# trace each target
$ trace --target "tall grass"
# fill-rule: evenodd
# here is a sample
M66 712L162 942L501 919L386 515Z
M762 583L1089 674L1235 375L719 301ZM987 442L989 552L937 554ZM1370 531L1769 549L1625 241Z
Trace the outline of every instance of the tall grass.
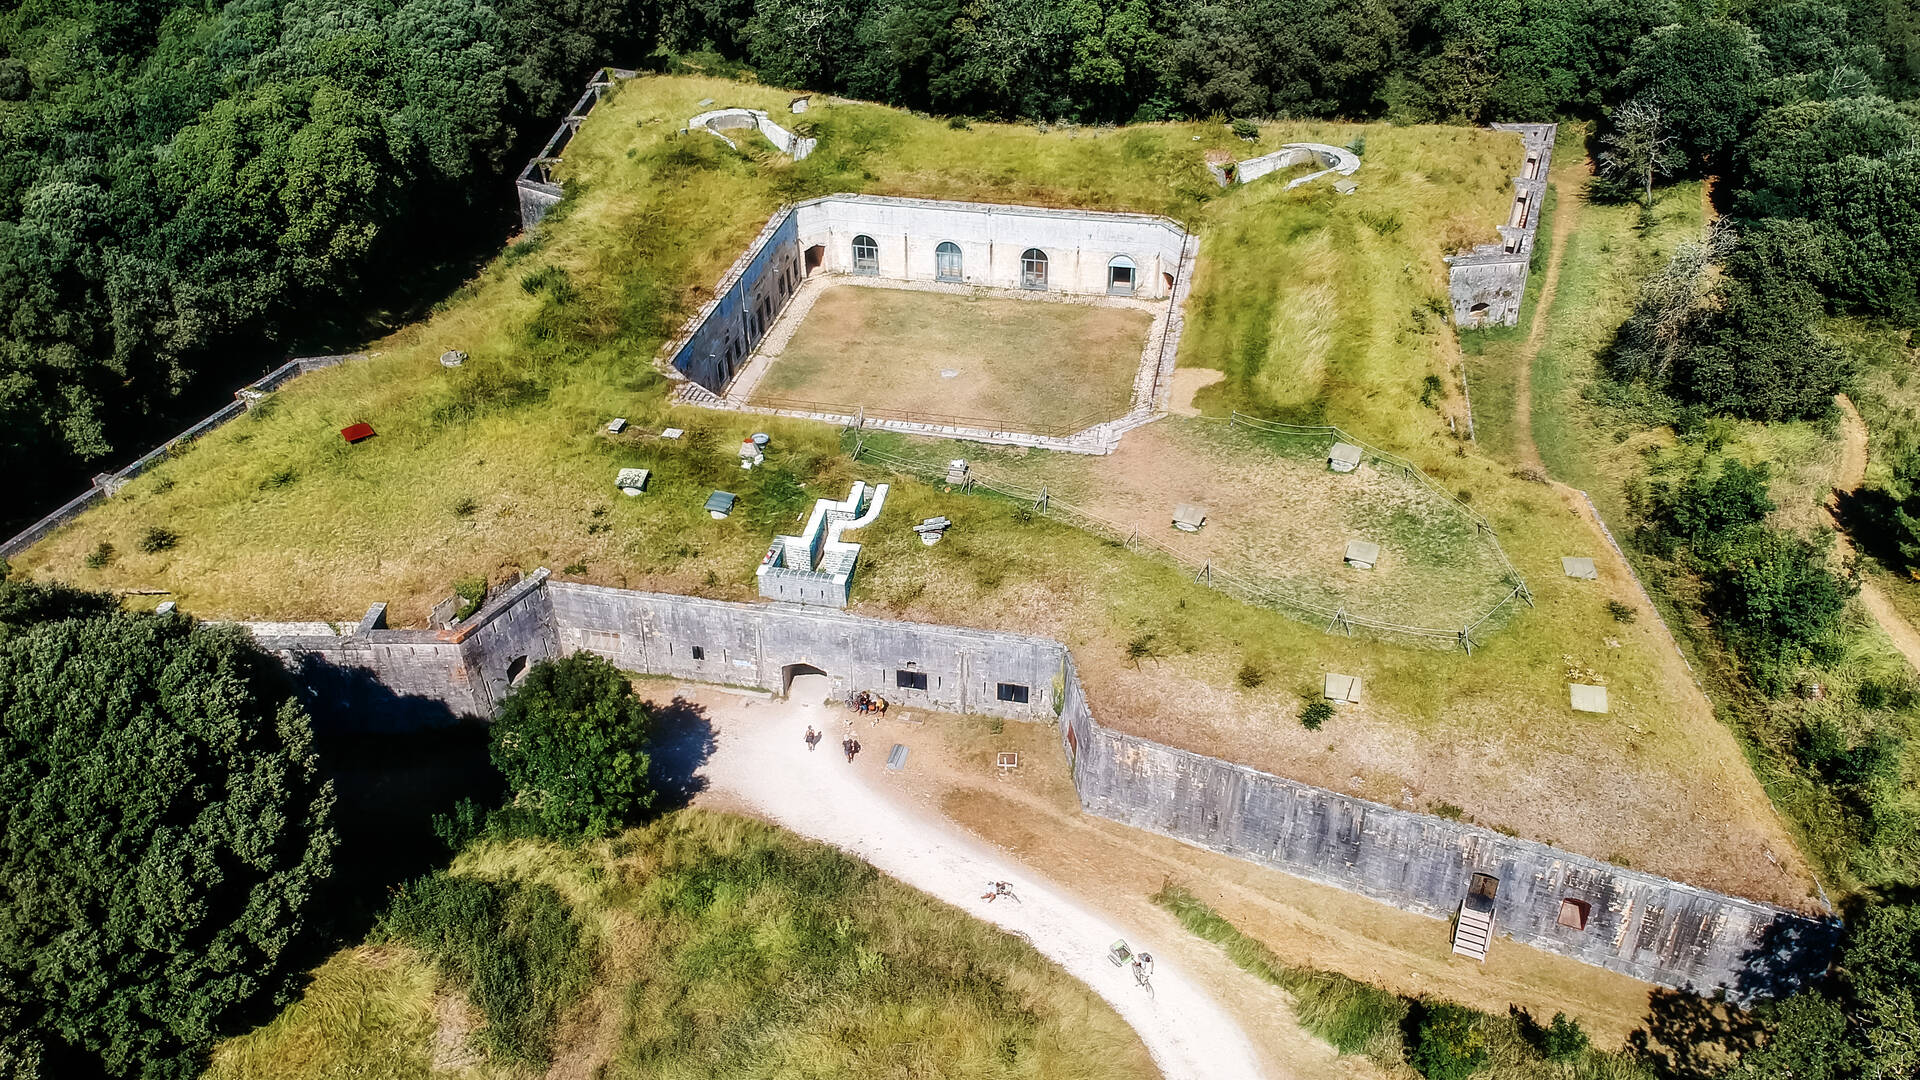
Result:
M213 1080L333 1080L346 1077L423 1078L448 1032L435 1033L436 972L462 991L484 1018L478 1041L491 1053L484 1074L524 1075L550 1053L590 1065L600 1080L806 1076L858 1080L926 1075L971 1080L1129 1080L1159 1076L1137 1035L1097 996L1019 939L880 874L865 863L755 821L685 809L608 841L576 847L531 840L481 840L457 857L453 871L416 882L397 898L379 933L410 943L342 952L320 969L302 999L260 1029L216 1050Z
M1494 1080L1531 1080L1548 1076L1587 1080L1653 1080L1653 1072L1627 1055L1595 1050L1576 1035L1577 1027L1559 1015L1549 1026L1516 1009L1500 1017L1448 1003L1407 998L1340 974L1293 967L1282 962L1266 945L1244 933L1182 885L1169 881L1150 899L1175 915L1190 932L1219 946L1238 967L1288 992L1294 998L1296 1016L1307 1030L1326 1040L1342 1054L1363 1054L1385 1067L1446 1061L1442 1046L1423 1045L1423 1040L1438 1040L1449 1026L1433 1023L1432 1017L1444 1015L1467 1030L1447 1033L1480 1049L1483 1058L1472 1074Z
M496 1058L544 1066L551 1054L553 1032L562 1012L585 992L591 980L595 951L567 906L553 886L440 874L411 883L397 896L378 932L410 944L430 956L455 983L461 986L486 1020L479 1037Z

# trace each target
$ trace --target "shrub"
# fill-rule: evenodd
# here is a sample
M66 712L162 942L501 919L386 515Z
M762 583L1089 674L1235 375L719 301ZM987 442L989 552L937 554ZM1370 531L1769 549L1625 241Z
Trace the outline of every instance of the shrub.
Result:
M1423 378L1420 400L1422 405L1428 407L1435 407L1435 401L1436 397L1443 394L1445 387L1443 382L1437 375L1429 373Z
M1311 731L1318 731L1325 722L1333 717L1334 711L1333 706L1328 702L1323 700L1307 703L1300 711L1300 721L1304 727Z
M283 467L276 470L261 480L259 486L261 490L275 490L284 488L294 483L297 478L297 471L291 467Z
M1609 599L1606 604L1606 609L1611 617L1617 622L1623 624L1633 624L1637 618L1637 612L1633 607L1616 599Z
M461 985L487 1021L480 1036L492 1052L516 1061L541 1067L549 1060L553 1030L562 1011L587 989L592 971L592 947L559 893L548 883L519 884L442 873L410 883L401 892L381 924L385 936L405 941L428 954L452 980Z
M85 566L90 569L100 569L110 564L114 555L114 547L110 542L102 541L84 559Z
M569 576L580 576L585 575L588 571L588 567L586 563L582 562L574 562L563 567L562 573Z
M485 601L488 589L486 580L483 576L473 575L458 579L454 584L454 591L460 602L455 611L455 621L463 620L479 609Z
M136 543L137 549L146 554L154 554L171 549L177 544L178 534L164 527L152 526L143 533Z
M1253 120L1242 118L1237 118L1231 121L1230 128L1232 133L1235 137L1249 141L1257 140L1259 133L1259 127Z
M1236 676L1236 682L1244 689L1256 689L1266 681L1267 673L1263 668L1251 661L1243 662Z
M466 518L475 515L480 507L479 501L470 496L463 496L454 503L451 509L455 517Z
M1572 1062L1584 1055L1588 1050L1590 1039L1576 1021L1557 1011L1550 1023L1541 1033L1540 1050L1550 1062Z
M1447 1003L1422 1004L1414 1026L1415 1034L1409 1062L1426 1080L1462 1080L1487 1064L1488 1054L1485 1035L1480 1026L1481 1016L1472 1010Z
M652 720L624 675L599 656L584 651L562 659L537 663L526 674L523 682L505 699L493 727L492 760L507 780L515 804L533 815L549 835L600 837L636 822L655 798L648 776L650 760L646 751Z

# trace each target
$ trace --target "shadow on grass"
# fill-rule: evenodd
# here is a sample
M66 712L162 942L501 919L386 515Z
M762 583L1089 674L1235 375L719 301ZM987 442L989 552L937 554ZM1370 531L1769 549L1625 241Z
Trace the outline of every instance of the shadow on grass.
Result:
M1651 993L1646 1026L1629 1036L1627 1048L1662 1080L1704 1080L1721 1075L1739 1055L1758 1045L1763 1028L1757 1017L1728 1003L1680 991L1657 989Z

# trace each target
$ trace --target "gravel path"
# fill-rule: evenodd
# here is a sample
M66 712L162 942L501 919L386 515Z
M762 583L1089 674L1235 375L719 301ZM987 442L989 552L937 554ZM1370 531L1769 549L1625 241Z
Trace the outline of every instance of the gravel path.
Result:
M1098 993L1136 1030L1164 1075L1181 1080L1260 1077L1257 1053L1242 1030L1215 1001L1172 965L1157 958L1151 994L1106 958L1109 943L1124 937L1135 950L1155 951L1154 945L1057 891L1027 867L964 834L956 828L871 786L839 751L846 712L819 704L828 694L823 677L796 677L788 701L748 701L737 707L713 707L714 751L700 771L708 792L748 805L789 830L833 845L868 862L901 881L1028 939L1034 947ZM1008 881L1019 900L981 901L981 895L992 881ZM802 739L808 724L827 734L818 750L809 753ZM885 756L889 745L866 745L862 754Z

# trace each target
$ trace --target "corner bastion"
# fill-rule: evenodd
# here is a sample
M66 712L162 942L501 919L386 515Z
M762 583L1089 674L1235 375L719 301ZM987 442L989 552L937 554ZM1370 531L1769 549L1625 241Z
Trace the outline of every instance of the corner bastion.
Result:
M737 149L737 145L722 132L730 130L752 129L757 131L783 153L788 154L795 161L804 160L817 147L817 139L798 135L773 121L766 111L744 108L724 108L696 115L687 122L686 131L704 130L718 137L730 147Z
M1695 887L1462 823L1377 804L1115 731L1094 719L1068 649L1058 641L1032 636L884 620L793 604L745 604L556 582L540 569L455 628L440 632L383 630L380 604L354 629L333 630L322 624L255 624L255 637L291 669L324 730L395 730L490 716L532 662L588 650L631 672L785 692L795 674L825 672L835 693L881 687L902 706L1054 722L1084 810L1443 921L1456 912L1475 873L1498 879L1494 921L1498 936L1663 986L1746 1001L1784 995L1823 975L1838 939L1838 923Z

